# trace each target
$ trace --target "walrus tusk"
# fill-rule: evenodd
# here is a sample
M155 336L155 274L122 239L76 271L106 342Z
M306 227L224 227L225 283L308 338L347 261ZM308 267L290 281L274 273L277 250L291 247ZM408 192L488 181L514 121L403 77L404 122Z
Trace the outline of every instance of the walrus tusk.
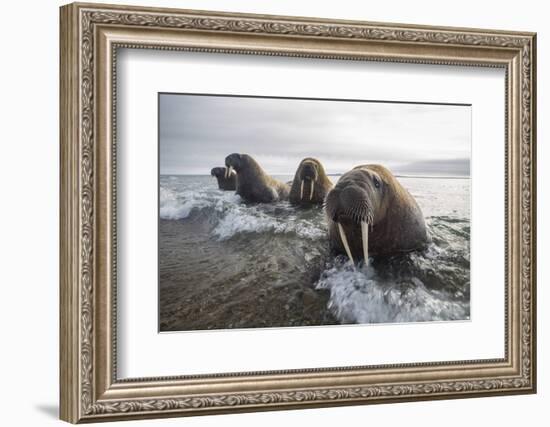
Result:
M309 198L311 202L313 196L314 190L314 185L315 181L313 180L311 180L310 192L310 196Z
M303 198L304 182L304 180L301 180L300 198L301 201Z
M226 168L226 173L225 177L227 180L230 176L233 169L232 166L228 166L230 167Z
M340 236L341 240L343 244L349 259L350 259L353 264L355 264L348 243L345 233L341 224L337 223Z
M361 223L362 241L363 247L364 261L365 265L368 265L368 224L366 221L362 221Z

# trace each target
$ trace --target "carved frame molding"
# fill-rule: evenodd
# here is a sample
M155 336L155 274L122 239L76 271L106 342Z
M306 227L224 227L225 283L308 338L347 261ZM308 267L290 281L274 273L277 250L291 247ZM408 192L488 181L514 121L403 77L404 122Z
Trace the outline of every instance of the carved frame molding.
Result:
M61 7L61 300L61 419L74 422L303 407L476 396L502 393L533 393L536 387L535 292L536 264L535 99L535 34L495 31L281 17L84 4L73 4ZM120 382L116 377L116 285L106 285L104 278L116 278L116 186L113 179L116 169L116 152L113 148L116 125L116 50L121 47L292 56L338 59L505 67L507 71L507 206L507 228L506 232L508 265L505 359L497 360L372 367L360 367L195 377L144 379ZM350 384L342 386L335 378L348 375ZM270 375L273 379L272 387L258 384ZM299 386L283 386L290 379ZM198 383L211 388L193 389ZM250 387L256 380L258 387Z

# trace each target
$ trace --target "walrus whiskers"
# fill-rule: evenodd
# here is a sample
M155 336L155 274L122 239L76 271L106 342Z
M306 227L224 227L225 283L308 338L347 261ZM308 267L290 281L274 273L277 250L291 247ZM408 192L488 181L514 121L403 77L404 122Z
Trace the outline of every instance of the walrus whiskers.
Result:
M312 200L314 191L314 188L315 180L311 180L310 195L309 199Z
M341 240L343 244L349 259L354 265L354 261L352 255L345 233L341 224L337 223L338 228Z
M363 250L364 260L365 266L368 265L368 224L366 221L362 221L361 224L362 240Z
M301 183L300 196L300 200L303 200L303 195L304 185L304 181L302 178Z

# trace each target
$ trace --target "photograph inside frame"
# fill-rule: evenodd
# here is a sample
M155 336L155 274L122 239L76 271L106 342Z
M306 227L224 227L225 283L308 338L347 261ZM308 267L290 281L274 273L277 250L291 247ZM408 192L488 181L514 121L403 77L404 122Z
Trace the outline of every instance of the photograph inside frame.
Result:
M206 94L159 93L159 332L178 331L469 320L470 312L470 216L471 104L453 104L368 100L291 98Z

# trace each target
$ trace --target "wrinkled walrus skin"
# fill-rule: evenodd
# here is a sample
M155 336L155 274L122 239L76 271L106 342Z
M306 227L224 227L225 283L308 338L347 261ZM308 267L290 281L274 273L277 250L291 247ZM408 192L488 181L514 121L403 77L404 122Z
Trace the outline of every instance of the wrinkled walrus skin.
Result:
M269 203L288 199L290 188L288 185L273 178L266 174L261 167L250 155L234 153L226 157L225 162L226 166L230 171L233 170L237 173L236 188L236 192L245 202L256 203Z
M424 248L430 242L423 214L414 198L399 182L387 168L375 164L358 166L343 175L327 196L325 210L329 227L329 238L331 250L335 253L347 254L354 262L369 256L382 256L396 254Z
M237 173L233 172L227 176L227 169L224 167L216 167L211 170L211 175L217 179L218 187L220 190L229 191L236 191L236 174Z
M322 205L328 192L333 188L333 184L327 176L323 166L319 160L312 158L305 158L300 163L294 177L289 196L289 200L292 204L301 206Z

